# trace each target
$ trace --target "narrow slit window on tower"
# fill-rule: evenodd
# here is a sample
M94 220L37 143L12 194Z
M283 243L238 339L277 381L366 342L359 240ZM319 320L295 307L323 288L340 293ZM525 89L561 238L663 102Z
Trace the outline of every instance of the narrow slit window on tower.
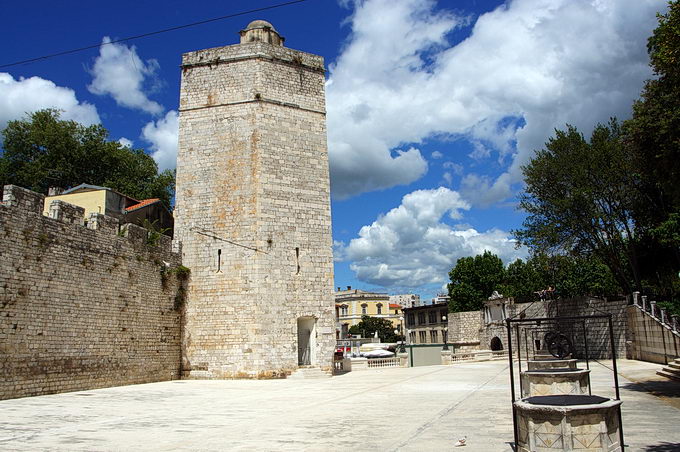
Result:
M217 272L221 272L221 249L218 249L217 252Z
M300 252L300 248L298 247L295 248L296 256L296 274L299 274L300 272L300 264L299 260Z

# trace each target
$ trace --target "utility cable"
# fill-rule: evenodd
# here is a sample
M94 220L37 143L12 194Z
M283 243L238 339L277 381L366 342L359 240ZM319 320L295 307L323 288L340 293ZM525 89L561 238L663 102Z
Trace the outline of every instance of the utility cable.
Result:
M96 44L46 55L16 62L0 65L0 69L34 62L51 58L79 52L107 45L133 40L182 29L226 19L249 14L273 9L288 6L306 1L307 0L292 0L286 2L231 14L173 27L137 35L110 41L110 42Z
M220 237L216 235L211 231L207 229L196 227L191 227L190 231L197 233L197 234L205 236L228 243L235 246L251 250L256 252L260 252L266 254L270 254L265 251L261 250L257 248L235 242L231 240Z

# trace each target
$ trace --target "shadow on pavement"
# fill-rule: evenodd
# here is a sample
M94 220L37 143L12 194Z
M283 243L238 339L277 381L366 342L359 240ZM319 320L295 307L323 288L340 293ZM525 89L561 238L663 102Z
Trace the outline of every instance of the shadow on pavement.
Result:
M634 382L623 384L620 387L632 391L650 393L657 396L676 398L680 398L680 382L657 380L649 380L642 382Z
M676 452L680 450L680 443L674 443L662 442L655 445L648 446L643 450L650 452Z

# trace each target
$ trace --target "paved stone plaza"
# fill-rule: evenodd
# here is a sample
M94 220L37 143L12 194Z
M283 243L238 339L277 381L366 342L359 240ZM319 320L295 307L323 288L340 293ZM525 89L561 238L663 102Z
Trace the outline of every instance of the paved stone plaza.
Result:
M513 438L508 383L507 361L487 362L411 368L393 368L350 373L323 380L193 380L166 382L0 401L0 450L208 450L319 450L398 450L403 451L452 450L457 439L467 436L467 451L510 451ZM624 429L628 451L680 451L680 385L653 377L658 365L634 361L620 361L620 373L632 379L621 377ZM608 370L594 363L592 382L594 393L611 396L613 390ZM649 391L664 393L664 398L651 395ZM651 377L652 383L634 383Z

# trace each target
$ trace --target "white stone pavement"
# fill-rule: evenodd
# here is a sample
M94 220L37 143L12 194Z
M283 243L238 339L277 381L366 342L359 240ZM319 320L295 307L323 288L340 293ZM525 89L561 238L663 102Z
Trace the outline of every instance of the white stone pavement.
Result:
M507 361L495 361L407 369L395 368L356 372L321 380L249 380L175 381L0 401L0 450L66 450L70 451L185 450L215 451L226 450L291 450L324 451L338 450L419 451L459 450L476 451L510 451L513 439ZM628 450L663 451L680 450L680 410L677 398L662 399L640 390L640 386L621 376L624 428ZM592 364L594 394L613 395L611 375L603 366ZM659 365L623 360L620 364L621 373L635 378L652 375ZM454 449L455 440L467 436L467 447Z

